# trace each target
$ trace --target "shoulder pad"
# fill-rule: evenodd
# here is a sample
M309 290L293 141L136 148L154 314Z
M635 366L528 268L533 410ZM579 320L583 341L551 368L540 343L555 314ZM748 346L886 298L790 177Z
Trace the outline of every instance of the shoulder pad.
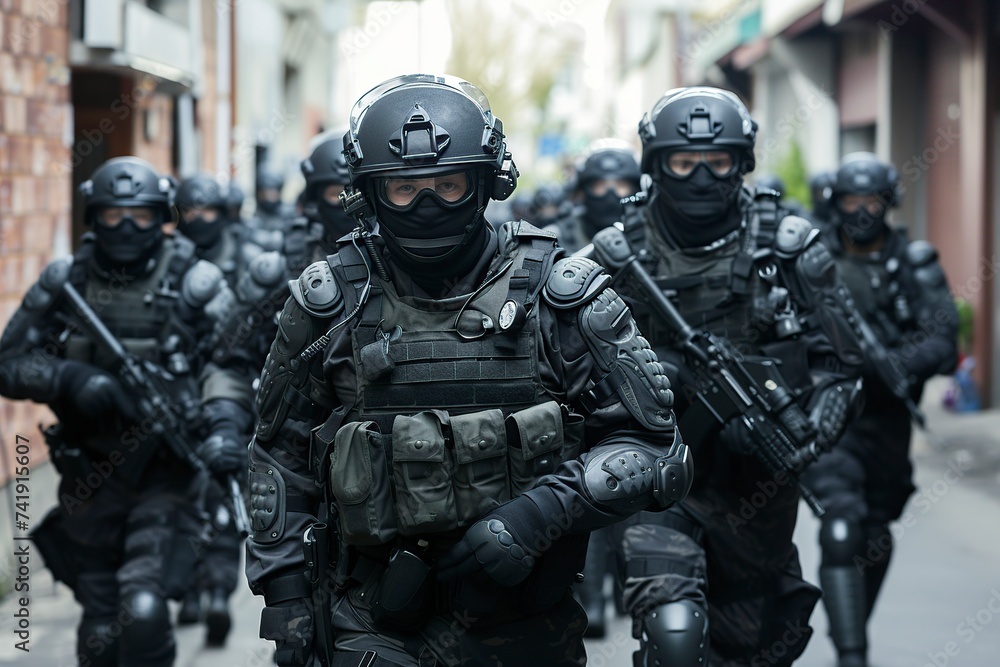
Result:
M310 225L308 217L303 216L296 216L286 221L285 228L288 230L300 230L298 229L308 230Z
M583 257L572 256L560 259L554 264L542 291L543 297L548 304L557 309L570 309L592 300L599 293L611 282L611 277L600 264Z
M215 296L224 280L223 272L219 267L205 260L198 260L184 275L181 288L181 294L187 304L195 308L202 308Z
M791 256L799 253L820 235L820 231L813 226L811 222L801 217L793 215L785 215L779 223L775 236L775 249L779 255Z
M905 253L907 261L914 267L918 267L926 265L937 259L938 253L932 244L925 240L916 240L911 242L907 245Z
M551 230L551 226L541 229L528 222L523 220L513 221L504 223L502 227L511 227L514 235L523 238L531 238L556 239L556 233Z
M337 314L343 308L343 298L327 260L321 260L313 263L306 268L297 280L288 281L292 296L301 308L311 315L318 317L330 317Z
M56 292L61 289L63 285L69 277L73 262L72 257L65 257L53 261L45 267L38 281L39 285L48 292Z
M776 190L766 187L754 186L752 196L754 200L769 199L777 201L780 200L781 194Z
M256 284L265 287L274 287L280 282L286 271L286 262L279 252L273 251L269 251L260 254L253 258L247 269L251 277Z

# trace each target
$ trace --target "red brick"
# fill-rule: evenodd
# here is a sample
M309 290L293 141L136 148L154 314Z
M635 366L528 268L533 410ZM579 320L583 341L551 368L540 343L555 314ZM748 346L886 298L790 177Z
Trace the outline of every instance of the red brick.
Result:
M27 176L15 176L13 179L12 201L10 210L13 215L18 216L23 215L33 210L35 206L33 185L34 179Z
M27 36L24 31L24 22L22 16L11 14L8 18L7 34L5 40L5 47L11 53L19 55L25 52L27 45Z
M25 255L22 264L21 280L23 285L31 285L37 279L45 265L45 252L48 249L44 247L43 252L37 252Z
M11 176L4 174L0 174L0 215L10 215L12 207L13 193L13 182Z
M20 80L22 88L21 94L26 98L33 97L37 88L37 78L36 67L37 59L29 56L24 56L19 59L18 68L20 71Z
M64 60L67 54L69 42L66 29L56 26L47 25L43 27L43 53L48 56L52 56L58 60Z
M20 252L23 248L23 228L16 224L13 216L4 216L0 215L0 256L11 253Z
M10 140L8 136L2 133L3 125L0 121L0 174L10 172ZM0 109L2 109L2 105L0 105ZM0 209L0 213L2 213L2 209Z
M25 174L29 172L31 167L31 143L28 137L22 135L10 136L8 147L9 146L10 161L9 170L15 174Z
M20 94L21 90L20 71L17 65L17 58L9 53L0 53L0 93L13 94Z

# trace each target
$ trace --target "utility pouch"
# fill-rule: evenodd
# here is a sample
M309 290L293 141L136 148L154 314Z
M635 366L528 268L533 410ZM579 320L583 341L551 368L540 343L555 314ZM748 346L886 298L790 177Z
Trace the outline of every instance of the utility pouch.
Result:
M508 420L508 452L510 473L511 495L518 496L533 486L535 482L540 476L553 472L562 460L562 451L565 444L562 411L558 403L550 401L509 415Z
M346 543L354 545L371 545L387 543L397 536L397 531L387 466L385 444L388 439L379 433L377 423L368 422L350 422L339 429L336 433L333 452L330 456L330 471L329 484L338 512L342 538Z
M65 516L60 507L55 507L47 513L43 520L30 532L30 537L37 547L45 564L51 572L54 579L65 583L69 588L74 589L76 585L79 572L79 566L76 558L77 550L66 534Z
M459 527L471 524L501 503L511 499L507 470L507 444L503 413L498 408L469 414L451 416L450 421L454 447L454 461L453 488Z
M457 525L456 501L452 483L452 464L447 452L443 426L449 419L445 411L424 411L411 416L396 416L392 428L392 464L396 495L396 509L400 534L413 535L453 530Z
M391 629L404 632L413 631L427 622L427 607L434 581L429 575L431 567L415 554L404 549L399 549L394 552L386 569L381 578L378 594L371 610L373 620L379 625Z

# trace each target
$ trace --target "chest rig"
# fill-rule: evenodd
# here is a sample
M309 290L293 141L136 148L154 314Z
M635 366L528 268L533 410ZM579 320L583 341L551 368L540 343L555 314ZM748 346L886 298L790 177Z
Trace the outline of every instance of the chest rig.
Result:
M744 192L744 226L730 243L717 250L701 255L685 253L670 247L657 231L643 222L638 212L645 203L641 200L631 205L625 232L633 246L651 248L652 252L645 252L644 262L660 289L669 295L688 324L727 339L742 352L750 353L761 344L801 332L790 304L787 291L781 284L778 264L770 251L783 213L773 198L765 195L754 196ZM641 329L653 340L660 341L666 334L657 319L643 314L643 309L636 309Z
M894 344L900 340L904 332L912 327L914 319L909 292L912 288L904 261L905 237L901 234L895 233L890 236L886 249L876 257L864 257L848 255L838 251L835 258L843 282L851 294L861 314L875 329L881 340Z
M473 293L441 300L401 297L390 282L374 281L351 337L357 380L357 395L334 439L329 471L330 489L337 507L344 540L353 545L385 545L397 537L453 532L474 522L492 508L529 488L539 476L552 472L561 461L578 456L582 440L582 419L546 396L540 383L537 353L541 333L535 305L554 250L554 236L523 224L516 232L508 228L502 257ZM329 260L332 269L350 282L358 295L368 273L358 249L346 245Z

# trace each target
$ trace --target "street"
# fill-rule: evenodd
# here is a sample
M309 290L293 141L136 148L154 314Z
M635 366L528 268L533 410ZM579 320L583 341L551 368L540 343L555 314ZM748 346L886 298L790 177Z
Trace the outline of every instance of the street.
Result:
M1000 663L1000 533L1000 495L997 488L997 460L1000 449L1000 413L990 412L964 416L946 414L930 400L924 401L936 446L919 433L913 441L919 493L912 498L902 520L893 531L897 539L894 561L869 628L871 667L993 667ZM9 595L0 604L0 664L46 667L75 666L73 650L79 610L66 586L53 585L47 571L34 559L30 569L30 653L15 649L18 600ZM179 628L177 667L252 667L270 664L271 645L256 637L261 601L241 586L233 597L234 626L225 649L205 649L203 626ZM589 664L598 667L631 667L631 654L637 644L631 637L629 621L615 617L604 640L588 640ZM825 614L819 604L811 620L815 633L804 656L795 664L802 667L835 667L834 654L826 634ZM815 582L818 565L817 523L803 503L796 535L807 580ZM47 466L34 472L32 506L39 513L54 502L52 472ZM943 381L940 377L928 387L927 396L939 397ZM6 499L1 535L9 535Z

